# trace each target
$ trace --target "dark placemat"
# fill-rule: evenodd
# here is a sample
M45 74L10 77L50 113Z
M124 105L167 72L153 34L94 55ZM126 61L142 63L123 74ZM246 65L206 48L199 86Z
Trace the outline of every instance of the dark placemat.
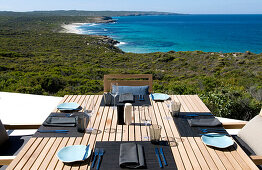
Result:
M191 112L189 113L184 112L180 112L179 117L173 117L174 121L179 132L182 138L183 137L198 137L202 136L199 134L206 134L200 130L203 129L213 128L218 129L224 129L223 126L209 127L191 127L188 122L187 120L192 118L193 119L207 119L214 118L214 116L213 115L207 116L208 115L193 117L187 117L184 115L191 114L201 114L200 112L196 113ZM201 113L204 114L206 113ZM227 133L226 131L225 133Z
M67 130L70 132L64 133L43 133L37 132L32 136L35 137L81 137L85 134L77 131L77 127L61 127L47 126L41 125L38 130ZM58 116L65 117L71 115L71 117L75 117L84 113L79 112L74 112L76 113L72 113L72 115L68 113L52 113L48 116Z
M154 145L149 142L134 142L143 146L144 150L144 155L146 166L145 170L146 169L152 170L165 169L169 169L176 170L177 168L172 152L170 146ZM100 170L121 170L124 168L120 168L119 163L120 144L123 143L127 143L125 142L96 142L96 148L103 148L105 152L100 166ZM159 147L158 148L162 147L164 152L164 153L168 166L164 166L164 162L162 159L162 163L164 167L165 168L160 168L159 165L158 160L155 153L155 147ZM96 169L97 162L96 161L95 167L90 169ZM161 160L162 158L160 154Z
M134 95L134 102L126 102L128 103L132 103L133 106L141 106L145 104L150 105L151 105L151 104L150 100L149 95L144 95L144 99L143 101L139 100L139 96L138 95ZM116 96L115 101L116 102L115 105L119 105L123 104L123 105L126 103L119 102L119 96ZM111 101L110 106L114 106L114 99L112 95L111 97ZM104 98L102 98L100 105L101 106L105 106Z

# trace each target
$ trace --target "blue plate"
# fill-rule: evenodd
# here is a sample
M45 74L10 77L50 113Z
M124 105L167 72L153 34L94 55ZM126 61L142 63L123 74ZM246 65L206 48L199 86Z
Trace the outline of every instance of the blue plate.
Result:
M68 146L61 149L57 154L58 159L62 161L62 162L71 163L69 162L83 161L87 159L91 154L91 149L90 149L88 144L88 146L84 145L71 145L73 146ZM86 156L85 154L86 152L87 147L89 148L88 150ZM84 159L84 154L85 156L85 158Z
M206 135L202 135L201 138L204 144L205 143L207 145L219 148L226 148L234 144L233 140L229 137L225 135L219 135L219 133L207 133Z
M80 107L81 106L77 103L72 102L70 103L63 103L58 105L57 108L58 109L63 111L66 110L80 110L79 106Z
M161 101L169 99L171 97L169 95L161 93L154 93L152 94L151 95L152 99L155 100L163 100Z

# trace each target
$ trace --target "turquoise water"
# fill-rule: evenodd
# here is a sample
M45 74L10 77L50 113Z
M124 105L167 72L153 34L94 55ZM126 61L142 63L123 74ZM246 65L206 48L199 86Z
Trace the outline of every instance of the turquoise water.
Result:
M117 46L126 52L143 53L155 52L159 51L163 52L172 51L192 51L199 50L207 52L241 52L250 51L254 53L262 53L262 15L174 15L162 16L136 16L114 17L117 21L116 23L94 24L86 24L79 27L83 33L87 34L106 35L122 43Z

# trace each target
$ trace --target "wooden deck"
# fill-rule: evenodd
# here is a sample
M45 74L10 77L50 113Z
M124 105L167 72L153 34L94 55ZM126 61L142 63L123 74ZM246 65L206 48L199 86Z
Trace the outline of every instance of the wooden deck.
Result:
M144 137L149 136L148 127L136 125L117 125L117 115L111 107L105 106L99 106L102 96L100 95L71 95L69 96L65 96L61 102L76 102L83 106L86 99L90 105L92 99L96 100L96 113L92 118L92 123L95 129L99 129L103 133L97 134L86 134L82 137L32 138L30 140L7 169L70 169L75 170L90 169L89 165L80 163L69 166L59 161L56 155L57 151L65 146L82 144L83 145L90 144L91 148L94 148L96 141L141 141L145 140ZM164 102L156 102L152 101L152 106L150 106L150 110L152 113L152 123L161 125L162 129L161 136L166 138L171 141L175 139L178 145L171 148L178 169L220 169L258 169L257 167L238 145L233 148L234 149L216 150L203 144L200 137L181 137L169 112L167 106ZM181 112L210 112L209 110L197 95L175 95L171 98L182 103ZM134 116L134 123L140 123L144 116L144 115L139 114L139 106L133 106ZM109 130L116 130L116 133L108 133ZM54 112L59 112L55 108Z

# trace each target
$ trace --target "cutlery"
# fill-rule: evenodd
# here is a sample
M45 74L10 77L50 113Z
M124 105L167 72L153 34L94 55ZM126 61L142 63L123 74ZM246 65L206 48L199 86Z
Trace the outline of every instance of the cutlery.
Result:
M163 151L163 150L162 146L160 149L160 153L163 159L165 167L166 166L168 165L165 158Z
M99 149L97 148L95 148L94 155L92 163L91 168L94 168L96 157L97 157L99 153Z
M159 153L158 148L155 148L155 152L158 159L159 164L160 168L164 168L163 167L160 157Z
M69 131L67 130L37 130L37 132L44 133L66 133Z
M104 154L104 149L102 148L100 149L99 150L99 157L97 165L96 170L99 170L100 164L101 159Z
M220 137L228 135L229 134L199 134L203 136L214 137Z
M140 101L144 101L144 95L139 95L139 99Z
M83 160L85 160L88 152L89 148L90 145L87 145L84 156L83 155Z

